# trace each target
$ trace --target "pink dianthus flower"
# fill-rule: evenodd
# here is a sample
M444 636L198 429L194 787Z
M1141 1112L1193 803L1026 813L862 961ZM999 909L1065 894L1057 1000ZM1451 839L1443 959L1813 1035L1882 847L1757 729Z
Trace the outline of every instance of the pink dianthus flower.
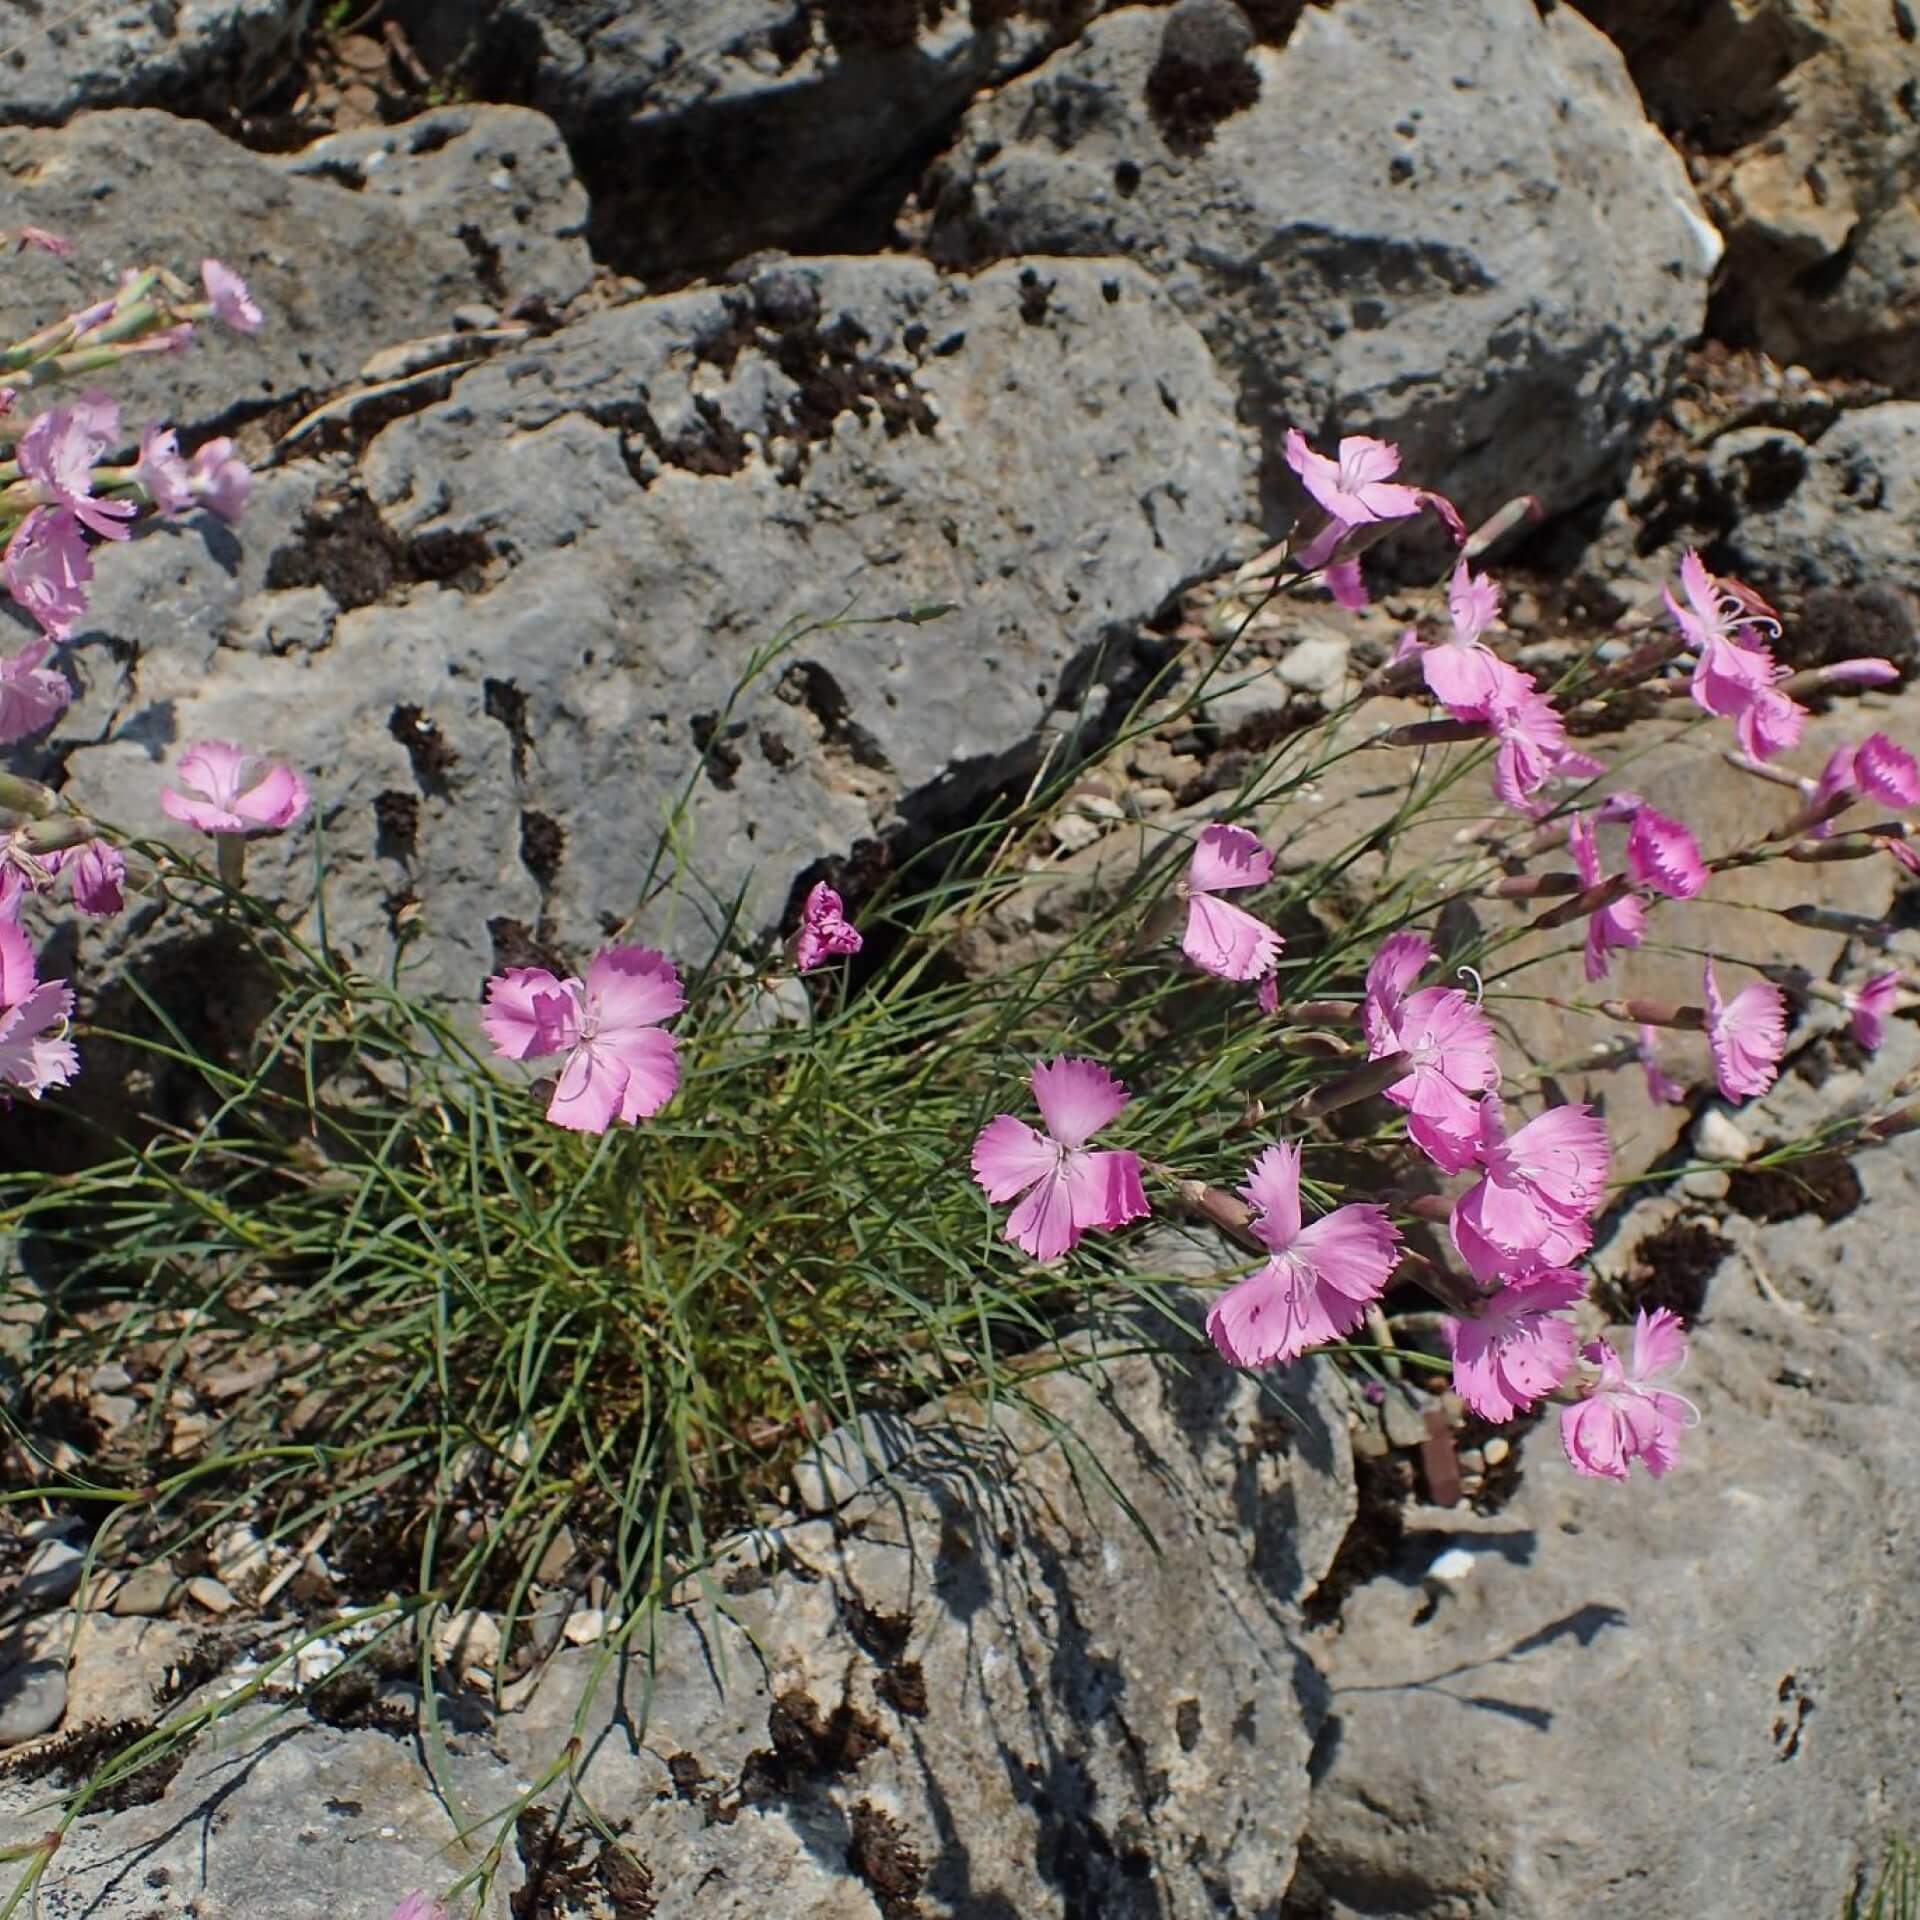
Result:
M795 967L802 972L816 969L835 956L858 954L863 947L862 935L845 919L843 902L839 893L824 881L819 881L810 889L802 909L802 923L795 940Z
M55 643L45 636L24 646L18 654L0 660L0 745L11 744L41 731L65 711L71 700L73 689L63 673L47 663Z
M66 981L40 982L32 948L23 930L13 921L0 920L0 1083L23 1090L36 1100L49 1087L67 1085L79 1066L77 1051L63 1033L75 1000Z
M1631 1461L1639 1459L1652 1477L1660 1477L1675 1464L1679 1434L1698 1420L1697 1412L1688 1400L1651 1384L1657 1376L1679 1369L1686 1357L1686 1341L1677 1317L1663 1308L1649 1315L1644 1309L1635 1316L1631 1361L1624 1364L1611 1344L1596 1340L1582 1349L1583 1357L1601 1370L1587 1397L1561 1411L1560 1428L1563 1448L1573 1469L1585 1475L1626 1481Z
M1563 1266L1591 1243L1590 1216L1602 1202L1611 1161L1604 1122L1583 1103L1556 1105L1508 1135L1501 1100L1490 1094L1480 1102L1480 1132L1476 1150L1483 1177L1456 1202L1451 1225L1455 1243L1478 1272L1510 1271L1532 1265Z
M1722 999L1710 957L1705 963L1704 986L1708 1017L1708 1039L1720 1093L1729 1100L1742 1100L1764 1093L1773 1083L1786 1046L1786 1000L1779 987L1764 979L1751 982L1728 1000Z
M1857 990L1847 992L1846 1002L1853 1038L1868 1051L1877 1050L1884 1040L1886 1022L1893 1010L1900 988L1900 975L1890 971L1873 975Z
M66 509L95 534L110 541L129 538L127 522L137 510L130 499L97 499L92 494L93 470L119 437L118 406L105 394L91 393L70 404L54 407L36 417L21 436L14 451L23 477L36 484L39 505Z
M1580 1274L1563 1267L1524 1267L1511 1271L1482 1266L1486 1248L1470 1240L1459 1249L1486 1294L1472 1316L1444 1317L1441 1327L1453 1360L1453 1386L1474 1412L1486 1420L1506 1421L1555 1389L1572 1369L1577 1335L1574 1325L1563 1313L1583 1296L1586 1284Z
M86 587L94 575L88 547L77 516L70 509L42 507L32 510L11 536L0 564L0 577L11 597L31 615L52 640L67 639L87 608Z
M1695 897L1707 885L1708 871L1694 836L1683 824L1642 803L1634 809L1627 846L1628 869L1635 881L1673 899L1686 900Z
M1610 951L1640 947L1645 935L1647 909L1644 901L1630 894L1589 914L1585 945L1584 967L1587 980L1596 982L1608 975ZM1584 889L1598 888L1603 882L1604 875L1590 816L1579 813L1569 825L1569 842Z
M242 277L217 259L207 258L201 262L201 278L217 318L229 327L246 334L257 333L263 323L263 316Z
M1266 884L1272 875L1273 856L1249 830L1216 823L1203 829L1195 843L1183 889L1188 901L1188 914L1181 948L1195 965L1220 977L1238 981L1256 980L1272 972L1283 946L1281 936L1251 913L1218 897L1221 892Z
M163 789L161 807L169 817L210 834L248 835L284 829L302 817L309 805L308 789L300 775L284 764L261 759L228 742L209 740L196 743L182 755L175 773L182 790Z

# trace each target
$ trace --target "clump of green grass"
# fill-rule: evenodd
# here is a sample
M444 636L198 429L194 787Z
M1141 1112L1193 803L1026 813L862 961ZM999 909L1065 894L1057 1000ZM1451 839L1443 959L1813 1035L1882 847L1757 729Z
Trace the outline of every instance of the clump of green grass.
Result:
M1888 1841L1882 1860L1881 1867L1870 1894L1857 1887L1847 1898L1844 1920L1920 1920L1920 1849L1897 1837Z

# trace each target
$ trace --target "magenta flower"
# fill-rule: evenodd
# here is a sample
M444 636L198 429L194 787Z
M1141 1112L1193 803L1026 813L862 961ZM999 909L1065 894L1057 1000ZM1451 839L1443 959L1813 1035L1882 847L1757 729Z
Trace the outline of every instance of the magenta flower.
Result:
M1851 1017L1851 1032L1856 1041L1868 1051L1877 1050L1884 1040L1886 1023L1899 993L1900 975L1890 971L1871 976L1859 990L1847 992L1845 1004Z
M1899 810L1920 803L1920 768L1911 755L1884 735L1877 732L1855 746L1835 748L1820 776L1809 792L1809 805L1818 810L1841 795L1870 797L1880 803ZM1811 830L1816 837L1825 837L1831 830L1831 819L1819 821Z
M803 905L801 926L795 941L795 966L801 973L818 968L834 956L858 954L863 944L862 935L845 919L841 895L822 880L811 888Z
M1410 517L1423 509L1422 490L1391 482L1401 463L1397 445L1364 436L1346 436L1339 441L1337 460L1316 453L1297 428L1286 434L1285 459L1315 500L1329 515L1350 527Z
M201 262L201 278L217 318L233 329L249 335L258 332L263 322L263 315L251 296L245 281L218 259L208 258Z
M98 536L114 541L130 537L126 522L137 511L132 500L93 498L93 469L114 444L119 430L117 406L105 395L90 393L71 405L55 407L36 417L19 439L14 453L23 476L36 485L40 505L64 508Z
M675 1037L660 1026L685 1005L679 974L663 954L642 946L603 948L590 963L584 979L560 979L542 968L513 968L489 979L482 1024L497 1053L515 1061L565 1052L566 1056L545 1117L554 1124L577 1131L603 1133L616 1120L631 1122L658 1114L676 1090L679 1074Z
M1261 976L1256 995L1256 1002L1261 1012L1270 1015L1277 1015L1279 1011L1279 999L1277 970Z
M1781 630L1778 615L1753 589L1738 581L1709 574L1697 551L1689 549L1683 557L1680 572L1688 607L1682 608L1669 589L1663 588L1665 603L1687 639L1697 648L1706 649L1715 639L1727 639L1736 628L1749 627L1777 634Z
M1627 846L1628 869L1635 881L1673 899L1685 900L1695 897L1707 883L1708 871L1693 835L1685 826L1642 803L1634 811Z
M234 455L232 439L220 437L209 441L196 450L188 464L188 480L193 497L208 507L221 519L229 523L237 521L245 510L252 488L252 473L246 463Z
M1190 907L1181 946L1189 959L1204 970L1232 981L1258 980L1273 970L1283 946L1281 936L1252 914L1216 896L1221 892L1265 884L1272 876L1273 857L1249 830L1217 823L1204 829L1197 839L1183 888Z
M1148 1214L1138 1154L1128 1151L1088 1151L1086 1142L1115 1119L1130 1098L1123 1085L1101 1064L1085 1058L1064 1057L1035 1065L1029 1080L1047 1130L1044 1134L1009 1114L997 1115L977 1136L970 1159L974 1177L995 1205L1019 1198L1003 1236L1038 1261L1052 1261L1071 1249L1086 1231L1114 1229Z
M1556 1389L1572 1368L1577 1337L1575 1326L1563 1313L1585 1294L1583 1276L1566 1268L1539 1268L1502 1280L1471 1317L1445 1317L1441 1325L1453 1363L1453 1387L1477 1416L1490 1421L1507 1421Z
M1499 1085L1500 1073L1495 1039L1484 1013L1463 990L1430 986L1408 995L1396 1023L1377 1046L1370 1044L1371 1058L1403 1051L1409 1058L1409 1073L1384 1091L1387 1099L1408 1112L1408 1134L1416 1146L1446 1172L1458 1172L1474 1160L1479 1096Z
M1368 1039L1371 1059L1399 1049L1399 1034L1410 986L1433 957L1432 945L1422 934L1403 930L1386 938L1367 968L1362 1013L1363 1027Z
M134 475L159 512L169 518L176 518L193 506L193 493L188 464L179 452L176 433L152 424L143 431Z
M0 1083L23 1090L36 1099L49 1087L68 1085L79 1064L77 1050L63 1035L75 1001L66 981L39 982L33 949L20 927L11 920L0 920Z
M36 507L15 530L0 561L0 577L12 598L56 641L67 638L87 608L86 586L94 574L87 544L76 514L65 508Z
M196 743L182 755L175 775L184 791L162 790L161 808L171 818L211 834L246 835L281 830L297 821L308 810L309 793L300 775L283 764L259 758L230 743L212 740Z
M1754 700L1736 719L1736 735L1743 750L1756 760L1764 761L1797 745L1802 735L1808 711L1776 687L1761 690Z
M18 654L0 660L0 745L11 744L43 730L64 712L72 697L72 687L62 672L46 663L54 645L51 639L44 637L25 646Z
M1611 1154L1603 1121L1582 1103L1553 1107L1508 1136L1501 1101L1491 1094L1481 1100L1477 1156L1484 1176L1456 1202L1452 1224L1455 1243L1478 1272L1512 1271L1516 1265L1564 1265L1590 1242L1589 1218L1603 1201Z
M1685 1088L1662 1069L1658 1057L1658 1028L1643 1023L1639 1029L1637 1054L1644 1072L1648 1097L1655 1104L1682 1104L1686 1097Z
M1421 666L1427 687L1455 718L1470 721L1488 718L1506 687L1510 670L1480 639L1498 616L1501 603L1500 590L1488 575L1472 573L1465 559L1457 563L1449 590L1451 637L1425 649Z
M70 872L73 903L80 912L93 918L109 918L125 909L122 889L126 871L124 855L110 842L96 838L48 859L50 869L58 862L58 870Z
M1749 983L1729 1000L1722 1000L1710 957L1705 964L1704 983L1708 1017L1708 1038L1720 1093L1729 1100L1743 1100L1765 1092L1773 1083L1785 1049L1786 1029L1785 997L1777 986L1763 979Z
M1251 1168L1243 1196L1257 1211L1250 1230L1271 1252L1266 1264L1221 1294L1207 1314L1206 1328L1220 1354L1235 1367L1260 1367L1294 1358L1302 1351L1348 1332L1363 1320L1368 1304L1380 1296L1395 1263L1400 1238L1381 1205L1346 1204L1303 1228L1300 1195L1300 1148L1280 1143L1265 1150Z
M1637 1457L1653 1477L1660 1477L1675 1464L1679 1434L1698 1420L1697 1410L1683 1397L1652 1386L1655 1376L1679 1369L1688 1349L1678 1317L1662 1308L1649 1315L1644 1309L1636 1315L1631 1363L1624 1365L1611 1345L1599 1340L1583 1348L1583 1356L1601 1372L1586 1398L1562 1410L1560 1422L1562 1446L1573 1469L1585 1475L1626 1480L1630 1463Z
M1637 948L1645 938L1647 910L1644 901L1630 894L1596 910L1588 916L1584 962L1586 979L1594 982L1608 976L1611 950ZM1590 815L1574 815L1569 827L1569 844L1585 890L1599 887L1605 880Z

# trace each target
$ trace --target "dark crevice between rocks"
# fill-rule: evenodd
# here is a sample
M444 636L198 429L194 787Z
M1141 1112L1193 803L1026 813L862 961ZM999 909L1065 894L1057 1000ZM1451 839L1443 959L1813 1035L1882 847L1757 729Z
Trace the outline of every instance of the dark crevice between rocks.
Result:
M1733 1244L1703 1220L1677 1220L1643 1237L1632 1251L1632 1270L1622 1289L1629 1309L1668 1310L1690 1323L1698 1319L1704 1307L1710 1282L1726 1256L1733 1251Z
M0 1778L26 1783L49 1780L61 1786L76 1787L94 1776L128 1748L154 1731L151 1723L124 1718L114 1722L90 1722L63 1733L24 1752L0 1755ZM159 1801L186 1761L187 1745L183 1742L89 1796L87 1807L93 1813L123 1812Z
M517 781L525 778L532 734L528 722L528 697L515 681L489 677L483 682L484 712L506 729L510 738L513 773Z
M391 530L365 492L349 485L321 495L303 517L293 542L276 548L268 562L264 584L272 591L321 586L343 611L379 603L416 584L441 582L467 594L483 590L493 553L483 536L473 531L429 530L405 539Z
M487 925L494 958L493 972L528 967L541 968L562 976L570 974L572 970L560 949L557 930L544 914L533 929L514 917L502 916L490 918Z
M405 749L416 781L423 792L444 798L449 790L449 778L461 758L437 722L418 705L402 702L391 711L388 724L391 737Z
M554 886L563 863L566 841L564 830L550 815L536 809L524 809L520 818L519 854L523 865L545 894Z

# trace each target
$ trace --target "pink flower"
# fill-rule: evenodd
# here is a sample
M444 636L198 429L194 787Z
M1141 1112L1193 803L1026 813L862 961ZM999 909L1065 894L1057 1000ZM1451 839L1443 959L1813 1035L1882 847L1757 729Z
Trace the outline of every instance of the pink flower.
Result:
M1664 1309L1636 1314L1631 1364L1623 1365L1614 1349L1605 1342L1590 1342L1581 1352L1601 1372L1586 1398L1562 1410L1560 1423L1563 1448L1573 1469L1585 1475L1627 1480L1629 1464L1638 1457L1653 1477L1660 1477L1675 1464L1679 1434L1698 1420L1697 1410L1685 1398L1650 1385L1655 1376L1678 1369L1686 1360L1686 1342L1677 1316Z
M1631 894L1589 914L1585 947L1585 974L1589 981L1599 981L1609 973L1609 954L1612 950L1637 948L1644 940L1647 910L1644 902ZM1604 877L1590 815L1574 815L1569 828L1569 843L1585 890L1601 886Z
M1369 1041L1370 1059L1399 1050L1399 1033L1410 986L1433 957L1432 945L1422 934L1404 930L1386 938L1367 968L1362 1014L1364 1030Z
M1604 1123L1583 1103L1552 1107L1508 1137L1501 1101L1490 1094L1481 1100L1477 1157L1484 1170L1482 1179L1455 1203L1452 1227L1456 1245L1480 1273L1511 1269L1517 1264L1563 1266L1590 1242L1588 1218L1603 1201L1611 1157Z
M92 497L93 470L118 437L118 408L106 395L90 393L71 405L55 407L36 417L20 438L14 452L23 476L37 485L40 504L68 509L92 532L111 541L129 538L128 521L136 510L133 501Z
M833 956L858 954L863 946L862 936L844 917L842 897L822 880L811 887L803 906L801 927L795 941L795 966L801 972L817 969Z
M252 485L252 473L246 462L234 456L232 439L220 437L209 441L196 450L188 464L188 481L194 498L207 506L221 519L230 523L237 521L246 508Z
M1576 1326L1562 1314L1586 1292L1582 1275L1564 1268L1541 1268L1503 1279L1471 1318L1444 1317L1441 1325L1453 1363L1453 1387L1477 1415L1489 1421L1506 1421L1556 1389L1574 1365Z
M309 795L301 775L284 765L254 757L232 743L210 740L196 743L181 756L176 775L183 790L163 789L160 806L169 817L211 834L252 834L283 829L298 820L309 807Z
M1206 1329L1222 1356L1233 1366L1258 1367L1291 1359L1312 1346L1340 1336L1363 1321L1367 1305L1381 1295L1396 1259L1399 1237L1382 1206L1347 1204L1303 1228L1299 1186L1300 1152L1296 1145L1269 1146L1252 1166L1243 1196L1258 1211L1250 1229L1272 1254L1265 1265L1224 1292L1208 1312Z
M663 954L642 946L603 948L589 965L585 978L560 979L542 968L513 968L489 979L482 1024L497 1053L515 1061L565 1052L566 1056L545 1117L554 1124L577 1131L603 1133L616 1118L626 1123L652 1117L667 1104L680 1078L675 1038L660 1027L685 1005L679 974Z
M1854 747L1836 747L1809 795L1810 805L1817 809L1843 795L1867 795L1882 804L1899 810L1920 803L1920 769L1911 755L1883 734L1875 733ZM1824 837L1831 831L1831 820L1822 820L1811 830L1816 837Z
M1483 1012L1464 991L1433 986L1413 993L1404 1000L1396 1026L1370 1054L1377 1058L1398 1050L1409 1055L1410 1072L1385 1090L1386 1098L1408 1112L1408 1132L1415 1145L1445 1171L1456 1172L1470 1164L1475 1154L1478 1097L1498 1085L1500 1076L1495 1038Z
M1719 578L1708 572L1697 551L1688 550L1681 562L1682 583L1689 605L1683 609L1669 590L1662 588L1667 607L1688 640L1697 648L1705 649L1714 639L1724 639L1737 627L1752 627L1777 634L1780 630L1779 617L1751 587L1731 578Z
M36 1099L49 1087L67 1085L79 1066L77 1051L63 1033L75 1003L73 993L64 981L39 982L34 952L23 931L12 921L0 920L0 1083L20 1088Z
M1755 699L1736 719L1736 735L1743 750L1756 760L1764 761L1799 744L1808 715L1806 710L1779 689L1770 687L1760 692Z
M1389 482L1400 466L1399 449L1393 444L1363 436L1347 436L1339 442L1337 460L1313 451L1300 431L1293 428L1286 436L1285 459L1319 505L1333 518L1354 526L1409 517L1422 510L1422 490Z
M72 687L62 672L46 663L54 645L51 639L44 637L25 646L18 654L0 660L0 744L11 744L43 730L64 712L72 697Z
M1426 649L1422 659L1423 676L1430 691L1455 718L1470 721L1488 717L1506 685L1509 669L1480 640L1499 614L1501 598L1497 585L1486 575L1472 573L1464 559L1456 565L1448 595L1452 637Z
M1686 1097L1685 1088L1663 1070L1658 1061L1658 1028L1643 1023L1639 1028L1638 1056L1644 1072L1648 1097L1655 1104L1682 1104Z
M1701 644L1692 679L1692 697L1703 710L1715 716L1736 718L1747 710L1760 695L1772 687L1779 673L1770 651L1764 647L1749 647L1718 633Z
M8 593L55 641L67 638L87 608L86 586L93 576L93 566L77 516L66 508L38 507L28 514L9 540L0 569Z
M18 230L16 251L23 251L31 247L61 258L70 256L73 250L72 243L62 236L33 225L22 225Z
M389 1920L448 1920L447 1910L422 1891L415 1891L402 1900L391 1916Z
M1721 998L1710 957L1705 964L1704 984L1708 1015L1708 1038L1720 1093L1729 1100L1742 1100L1765 1092L1773 1083L1786 1045L1785 997L1777 986L1763 979L1749 983L1727 1002Z
M126 869L124 857L120 850L109 842L95 837L73 850L62 861L62 867L70 870L73 903L83 914L96 918L108 918L122 911L125 903L122 891Z
M1088 1151L1086 1141L1114 1120L1129 1100L1125 1088L1101 1065L1089 1059L1065 1057L1035 1066L1029 1080L1047 1130L1045 1135L1011 1115L999 1114L976 1136L971 1163L975 1179L995 1204L1020 1198L1007 1223L1004 1237L1038 1261L1050 1261L1070 1250L1087 1230L1111 1230L1148 1214L1138 1155L1129 1151Z
M1279 1011L1278 978L1276 970L1261 977L1255 998L1260 1011L1269 1015L1277 1015Z
M1705 887L1709 874L1692 833L1681 823L1663 815L1643 803L1634 812L1627 845L1628 868L1635 881L1673 899L1687 900L1697 895Z
M1215 824L1203 829L1196 843L1183 889L1190 905L1182 945L1187 957L1204 970L1232 981L1259 979L1273 970L1283 946L1282 937L1252 914L1215 896L1220 892L1265 884L1272 877L1272 856L1252 833L1234 826Z
M1357 611L1371 604L1358 557L1330 562L1322 571L1322 583L1336 604L1348 611Z
M1528 799L1555 776L1568 752L1563 717L1527 674L1506 666L1505 676L1487 712L1498 742L1494 782L1496 792L1504 804L1525 811Z
M1868 1051L1877 1050L1885 1037L1885 1025L1899 993L1900 977L1897 972L1885 972L1871 976L1859 990L1846 993L1846 1005L1851 1017L1851 1032L1856 1041Z
M188 465L179 453L176 434L171 430L152 425L143 431L134 474L158 511L169 518L177 517L192 507L193 495Z
M208 258L201 262L201 278L217 318L230 327L245 334L257 333L263 322L263 314L251 297L245 281L218 259Z

